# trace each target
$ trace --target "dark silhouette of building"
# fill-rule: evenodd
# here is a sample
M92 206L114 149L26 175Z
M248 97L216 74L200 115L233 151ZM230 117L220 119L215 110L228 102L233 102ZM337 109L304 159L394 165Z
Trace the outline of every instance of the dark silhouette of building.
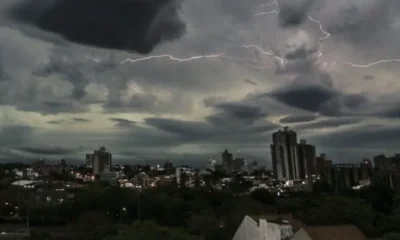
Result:
M304 179L308 178L312 179L312 175L315 175L316 161L316 151L315 146L311 145L312 144L307 144L306 140L302 139L298 145L297 147L298 151L299 172L299 175L300 179Z
M93 154L86 154L85 161L85 165L88 167L93 167Z
M371 180L373 175L373 170L372 161L368 159L364 159L360 164L360 180L365 181Z
M244 158L236 158L233 162L233 167L232 167L234 171L243 172L248 170L246 168L247 166L246 162Z
M273 168L274 175L275 179L282 180L291 180L300 179L300 168L297 156L297 136L296 132L292 131L288 127L284 127L283 132L281 129L277 132L273 133L273 144L271 144L271 153Z
M386 157L384 154L380 154L382 155L378 155L373 158L375 168L378 170L385 171L390 171L392 170L392 166L391 159Z
M320 175L325 171L332 168L332 161L328 159L325 153L321 153L320 156L316 157L316 166L314 171L316 175Z
M222 154L222 161L223 169L226 171L231 172L233 169L233 154L228 152L228 151L226 148L225 150Z
M108 152L107 152L105 147L101 147L99 150L95 150L93 154L87 154L86 157L86 163L93 167L93 174L99 174L105 171L105 170L110 171L111 171L112 165L112 154Z

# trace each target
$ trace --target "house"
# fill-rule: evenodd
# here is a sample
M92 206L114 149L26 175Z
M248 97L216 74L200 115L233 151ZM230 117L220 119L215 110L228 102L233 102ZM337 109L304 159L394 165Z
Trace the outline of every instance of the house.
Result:
M306 225L289 214L290 215L269 215L261 217L253 217L245 216L242 222L234 235L233 240L367 240L363 233L354 225L323 226L306 226Z

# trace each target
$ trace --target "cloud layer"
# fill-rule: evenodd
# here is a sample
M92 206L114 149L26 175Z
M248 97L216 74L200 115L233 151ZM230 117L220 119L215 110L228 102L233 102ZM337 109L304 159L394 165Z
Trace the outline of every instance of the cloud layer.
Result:
M83 161L85 153L103 145L111 150L116 161L200 161L203 165L208 158L220 158L220 152L226 148L238 155L270 165L269 147L272 132L286 125L297 131L299 136L317 145L317 152L325 152L336 161L356 161L383 152L394 153L398 147L399 90L400 86L397 80L400 51L397 40L400 36L400 6L396 0L281 0L276 2L257 0L206 0L202 1L154 0L109 1L5 0L0 3L0 142L0 160L31 160L41 158L56 160L63 157Z
M185 31L185 25L179 17L178 12L180 5L180 0L153 0L149 1L137 0L125 1L127 0L118 0L114 1L108 0L72 0L68 1L58 0L25 0L13 7L10 15L15 19L21 22L31 24L43 30L59 34L73 42L79 43L102 48L125 50L146 54L151 52L155 46L166 40L174 40L182 36Z

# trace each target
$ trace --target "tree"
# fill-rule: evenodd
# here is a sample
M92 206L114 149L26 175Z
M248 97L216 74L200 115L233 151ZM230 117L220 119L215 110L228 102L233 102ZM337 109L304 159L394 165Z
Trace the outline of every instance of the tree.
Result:
M194 181L195 179L195 183L194 183L196 187L200 187L200 180L199 169L195 169L195 174L194 179L195 177Z
M75 232L77 240L97 240L102 239L106 236L116 234L117 232L116 226L109 221L103 214L96 212L90 212L84 214L77 220L73 226L73 231Z
M198 235L202 235L206 238L204 239L209 239L214 235L217 230L218 232L221 223L220 222L215 216L209 215L194 215L196 216L192 216L189 222L189 232L192 234Z
M377 230L372 224L374 220L374 214L373 210L369 204L362 203L359 199L352 199L352 198L333 196L335 197L325 197L318 203L313 207L310 208L301 218L304 222L310 225L332 225L349 224L353 224L360 228L360 230L364 232L364 234L368 236L372 236L376 235Z
M276 195L272 193L267 190L263 189L257 189L251 193L251 197L255 200L260 202L264 204L271 205L275 204L276 200Z
M236 175L230 183L229 185L229 189L230 189L234 192L240 193L247 192L248 192L250 187L252 187L252 182L249 181L245 179L240 175Z
M384 235L382 240L399 240L400 238L400 233L394 232L392 232Z
M318 195L325 194L329 194L333 193L333 187L326 181L317 180L313 185L312 190L313 193Z
M127 177L129 179L133 178L134 174L134 173L130 165L124 165L123 168L123 172Z
M394 190L389 186L385 184L379 182L362 189L360 193L361 197L365 198L371 205L374 210L378 212L386 213L390 213L392 211L394 203Z
M53 238L50 232L45 230L31 230L30 233L29 237L27 237L27 240L53 240Z
M161 240L159 239L168 240L204 240L203 236L198 236L192 235L186 232L182 229L176 228L169 228L160 226L155 223L150 221L147 221L142 223L137 223L132 226L121 231L116 236L105 238L108 240Z
M187 174L186 173L183 169L182 167L180 170L179 183L179 187L184 188L186 187L187 178Z

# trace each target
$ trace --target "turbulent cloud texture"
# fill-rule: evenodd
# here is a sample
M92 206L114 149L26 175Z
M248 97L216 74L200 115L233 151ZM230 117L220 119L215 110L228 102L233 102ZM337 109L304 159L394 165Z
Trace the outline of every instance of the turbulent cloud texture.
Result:
M220 159L220 152L226 148L239 156L270 166L269 146L272 132L286 125L298 132L298 136L317 146L317 153L326 152L335 162L358 162L363 157L371 157L382 152L393 153L400 147L398 143L400 88L398 81L400 58L400 5L397 0L246 0L206 0L200 1L182 0L68 0L3 0L0 4L0 160L68 159L82 161L84 154L104 145L112 152L116 161L154 162L171 161L204 164L208 158Z
M152 51L154 47L164 41L178 39L185 31L185 25L178 16L178 11L180 4L179 0L152 0L148 1L138 0L71 0L67 1L61 0L25 0L13 7L10 15L16 20L33 25L43 30L59 34L69 40L74 42L103 48L125 50L141 53L148 53Z

